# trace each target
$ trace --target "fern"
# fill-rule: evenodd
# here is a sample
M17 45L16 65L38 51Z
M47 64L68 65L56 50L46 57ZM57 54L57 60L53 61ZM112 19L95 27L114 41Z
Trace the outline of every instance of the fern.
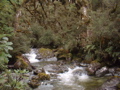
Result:
M1 85L0 90L17 90L15 89L20 90L26 90L27 87L28 89L28 85L23 81L22 80L26 78L22 75L29 72L25 70L18 70L10 71L12 70L7 70L3 73L1 74L6 75L8 76L4 77L2 76L1 75L0 80L3 79L1 80L5 81L0 83L2 86ZM31 90L30 87L29 90Z
M0 41L1 39L0 44L0 70L6 70L4 69L8 67L6 66L8 62L8 58L12 57L11 56L9 53L9 50L13 50L12 46L11 48L12 42L8 42L8 38L6 37L3 36L5 35L0 35Z

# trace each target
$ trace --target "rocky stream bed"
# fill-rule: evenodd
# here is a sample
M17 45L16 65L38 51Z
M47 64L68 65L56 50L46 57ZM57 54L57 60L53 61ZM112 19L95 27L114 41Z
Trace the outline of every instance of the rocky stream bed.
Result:
M106 66L101 65L101 63L94 61L93 61L90 63L89 64L76 62L70 63L59 60L57 60L57 58L50 53L46 54L45 52L46 57L48 54L51 56L47 56L49 57L43 59L39 56L37 56L36 50L32 49L30 53L24 55L20 57L19 56L17 62L15 63L13 67L15 68L28 69L30 72L27 74L26 75L27 77L24 81L30 86L32 90L120 90L120 68L118 67L112 67L110 68ZM39 59L39 61L37 57L41 58ZM28 90L30 89L25 89Z

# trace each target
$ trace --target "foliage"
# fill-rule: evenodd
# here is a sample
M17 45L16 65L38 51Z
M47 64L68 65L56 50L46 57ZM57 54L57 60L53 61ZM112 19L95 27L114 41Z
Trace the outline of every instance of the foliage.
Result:
M120 50L119 52L120 47L119 45L120 41L119 40L120 36L119 32L120 28L120 10L119 8L120 4L119 0L73 0L69 2L69 1L65 0L65 2L60 0L60 1L49 0L45 1L37 0L16 0L18 1L11 0L5 1L1 0L0 3L0 10L3 12L0 12L0 16L2 17L0 23L0 29L1 29L0 33L7 33L11 34L13 28L15 29L14 34L11 38L12 43L13 41L13 46L14 50L11 52L12 56L24 53L28 51L30 47L35 47L39 48L42 47L57 48L61 47L73 54L79 57L82 57L82 59L93 59L91 60L97 59L101 61L105 61L112 63L120 62L119 58ZM66 52L65 55L70 56ZM86 9L86 10L87 11L83 12L82 11ZM88 14L83 14L86 12Z
M100 12L102 11L96 11L91 14L93 20L92 21L92 26L89 27L90 31L91 29L92 34L89 38L89 43L85 48L85 52L87 52L87 56L88 55L92 56L93 59L97 59L101 61L103 61L107 63L107 65L111 65L117 63L115 62L119 62L119 57L120 53L119 49L120 49L119 45L120 43L118 38L120 38L120 33L119 33L117 28L115 26L116 19L114 19L114 21L111 21L109 16L108 18L108 13L107 11L102 13Z
M7 38L5 34L1 34L0 37L0 70L5 70L7 68L8 58L12 57L11 56L9 53L9 50L13 50L14 49L10 46L14 43L8 41L8 36Z
M45 45L46 46L50 45L53 41L54 39L52 30L47 29L46 31L45 28L41 26L38 26L38 24L33 24L35 25L32 25L30 30L32 31L32 35L30 36L32 36L31 41L33 46L39 47Z
M1 76L0 79L4 79L5 81L6 82L2 82L0 88L2 90L26 90L27 86L28 88L27 83L26 85L24 79L26 78L22 75L29 72L25 70L18 70L10 71L12 70L7 70L2 74L5 75L6 73L6 77ZM29 90L30 90L30 89L29 88Z
M10 40L13 42L13 46L14 50L10 52L13 56L16 55L21 55L21 54L29 51L30 44L30 40L25 34L21 33L17 33L17 34L12 36L11 38L10 36Z
M13 20L13 15L14 13L12 9L13 9L10 5L7 0L1 0L0 3L0 33L2 33L11 34L11 33L13 30L12 23L11 23Z

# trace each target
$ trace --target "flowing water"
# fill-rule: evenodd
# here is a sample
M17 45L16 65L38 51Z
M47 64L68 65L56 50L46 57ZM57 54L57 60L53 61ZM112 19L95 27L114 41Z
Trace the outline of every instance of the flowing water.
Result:
M92 77L87 75L87 72L86 72L84 67L79 67L77 66L73 68L72 65L67 65L65 66L69 69L66 72L62 73L54 73L54 75L52 76L50 81L46 81L42 82L40 86L37 88L33 90L94 90L102 84L106 79L105 77L101 78ZM27 54L26 54L31 63L38 68L42 68L47 65L50 70L50 66L53 64L56 64L56 58L54 57L50 59L47 60L49 61L45 61L41 60L43 61L37 60L36 57L35 59L36 55L34 50L31 50L31 52ZM45 69L46 73L51 75L52 73L48 71L47 70L49 69Z
M35 52L36 50L35 49L31 49L30 53L24 54L24 56L26 56L29 60L31 63L35 63L40 62L37 58L36 60L36 56L37 56Z

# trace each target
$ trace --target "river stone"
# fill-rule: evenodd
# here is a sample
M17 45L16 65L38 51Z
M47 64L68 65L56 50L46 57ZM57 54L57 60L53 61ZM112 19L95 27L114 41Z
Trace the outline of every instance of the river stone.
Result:
M114 76L120 76L120 68L116 67L112 67L114 68L109 68L109 75Z
M86 70L87 70L89 75L94 75L97 70L101 67L101 64L100 63L96 61L92 61L88 66Z
M83 73L87 73L83 70L81 69L77 69L72 72L74 76L75 75L80 75L80 77Z
M51 64L44 66L44 70L52 73L62 73L69 70L68 69L68 68L64 66L54 64Z
M36 88L41 84L39 80L39 78L36 74L34 77L33 75L28 83L29 86L34 89L35 88Z
M97 70L95 74L97 77L101 77L105 75L107 72L108 74L108 69L105 65L105 67L100 68L102 69Z
M99 89L96 90L118 90L118 86L120 83L120 77L119 76L115 76L109 79L104 83L103 84Z
M22 56L17 56L17 60L14 65L14 68L17 69L26 69L30 71L35 68L33 68L33 67L30 63L30 62L26 57Z
M115 73L117 76L120 76L120 68L116 68Z
M37 69L33 71L33 74L36 75L39 73L45 73L45 71L42 67L41 69Z
M51 49L45 48L41 48L36 51L37 55L36 58L39 59L46 60L50 58L54 57L54 53Z
M38 78L40 81L49 80L50 80L50 75L45 73L40 73L36 76L40 77Z
M41 83L37 80L30 80L28 83L29 86L34 89L35 88L37 88L40 84Z

